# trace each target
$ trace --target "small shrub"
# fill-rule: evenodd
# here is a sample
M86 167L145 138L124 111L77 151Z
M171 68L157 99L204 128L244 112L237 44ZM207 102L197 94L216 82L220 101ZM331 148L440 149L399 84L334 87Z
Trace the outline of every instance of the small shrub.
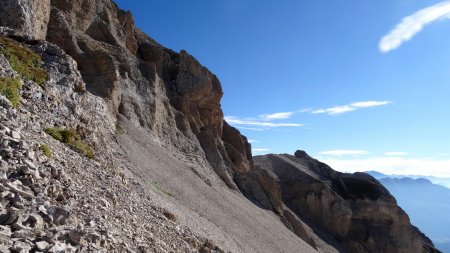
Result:
M23 46L16 41L5 37L0 37L0 53L5 55L11 66L23 79L30 80L42 86L48 79L48 73L41 67L43 62L41 57L31 50Z
M42 153L47 157L50 158L52 156L52 152L50 147L46 144L41 144L39 148Z
M84 155L90 159L94 159L94 152L92 148L82 141L81 137L79 135L76 131L72 129L52 128L46 128L48 129L44 129L44 131L55 139L61 142L66 144L76 151L83 154Z
M44 132L51 136L55 139L61 142L64 142L63 139L61 132L61 129L55 128L46 128L48 129L44 129Z
M20 92L19 92L22 86L20 79L16 78L14 78L0 77L0 93L6 97L7 99L11 101L12 105L16 108L19 106L20 100Z
M74 141L71 145L74 149L83 154L88 158L90 159L94 159L94 152L91 147L86 144L82 141L80 140L76 140L78 141Z

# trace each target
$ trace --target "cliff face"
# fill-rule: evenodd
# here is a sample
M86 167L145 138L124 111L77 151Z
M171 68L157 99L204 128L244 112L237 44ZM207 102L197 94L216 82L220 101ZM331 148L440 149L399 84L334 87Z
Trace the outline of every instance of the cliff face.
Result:
M158 190L173 198L153 180L157 179L178 196L167 205L184 213L181 222L209 235L233 251L252 252L435 252L432 243L411 226L408 218L385 189L370 177L363 174L352 175L342 174L300 152L295 157L284 155L252 158L251 147L246 138L224 120L220 102L223 92L219 79L186 51L177 53L162 46L136 28L131 13L120 10L111 0L0 0L0 33L37 47L32 48L43 57L50 79L44 84L54 88L48 90L40 88L39 93L58 96L57 100L39 101L41 121L29 135L42 133L42 125L72 127L87 141L92 144L98 156L98 163L88 163L93 174L106 167L119 168L124 179L126 174L142 187L118 188L124 202L125 194L142 193L133 207L147 201L144 192ZM208 240L200 240L188 231L178 229L176 233L169 233L176 244L163 247L166 252L178 248L222 251ZM127 214L113 212L114 222L106 225L120 227L121 215L134 224L126 227L127 231L137 231L140 242L125 241L135 249L146 243L152 247L158 245L144 229L135 227L138 223L159 227L144 220L144 212L137 212L138 222ZM65 109L53 118L48 115L53 107ZM91 184L94 191L110 181ZM93 195L91 203L101 206L103 202ZM54 66L65 63L68 69L56 71ZM177 237L189 234L187 246ZM5 63L0 73L4 77L9 65ZM64 167L63 148L58 166ZM109 250L124 249L113 243ZM172 225L162 224L167 229L176 229ZM22 103L28 103L26 95L22 95ZM71 165L84 166L69 159ZM148 211L158 218L160 213ZM61 239L67 235L59 230ZM102 223L97 229L106 229ZM81 201L70 199L82 206ZM249 202L241 193L260 208Z
M50 9L50 0L35 1L23 0L12 1L2 0L0 3L0 25L14 29L15 33L32 39L42 40L46 38L47 27L49 19Z
M345 174L334 171L328 166L312 158L303 151L296 151L295 156L287 155L275 155L259 156L255 158L256 169L263 171L271 176L272 185L265 188L267 193L271 194L274 199L290 208L299 217L304 217L306 223L317 230L329 234L349 252L434 252L435 250L431 241L412 226L406 213L397 205L396 201L384 187L376 180L365 173Z
M110 1L76 0L53 0L47 36L49 41L58 45L71 55L78 63L80 71L89 91L108 100L112 114L120 113L137 124L146 128L169 145L176 146L186 153L205 153L195 159L202 163L205 158L228 186L234 189L238 189L233 179L236 172L249 170L252 166L250 147L246 139L224 121L220 100L223 94L222 88L218 78L186 52L176 53L163 47L134 27L134 22L130 13L119 10L115 4Z

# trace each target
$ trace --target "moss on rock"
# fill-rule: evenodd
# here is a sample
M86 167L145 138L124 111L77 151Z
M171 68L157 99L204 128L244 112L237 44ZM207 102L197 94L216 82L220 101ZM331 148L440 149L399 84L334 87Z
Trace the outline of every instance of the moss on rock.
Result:
M30 80L42 86L48 79L48 74L42 67L43 62L41 56L40 56L25 46L14 40L4 37L0 37L0 53L5 55L11 66L23 79Z

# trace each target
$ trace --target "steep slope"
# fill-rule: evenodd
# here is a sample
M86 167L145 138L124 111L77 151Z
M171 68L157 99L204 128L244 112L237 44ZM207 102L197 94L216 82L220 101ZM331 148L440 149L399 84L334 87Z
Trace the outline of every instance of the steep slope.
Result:
M440 243L450 242L450 232L448 228L450 227L450 218L448 214L450 213L450 189L439 185L433 184L426 179L398 178L382 178L378 180L386 187L397 200L399 205L409 214L412 223L418 227L434 241L437 247L445 252L444 248L440 248Z
M49 247L64 247L70 250L126 251L187 252L332 252L435 252L432 243L410 226L408 218L386 191L365 175L351 176L342 175L300 153L298 158L283 157L278 165L295 167L284 172L268 165L255 166L247 139L225 122L220 104L223 90L217 77L185 51L177 53L160 45L135 27L131 14L120 10L111 0L6 0L0 2L1 26L1 33L26 44L42 57L48 78L32 80L20 76L19 95L13 98L21 110L12 109L13 104L4 105L9 122L8 127L14 125L33 140L36 152L38 143L47 142L55 152L54 157L36 161L43 174L48 161L61 170L65 168L74 186L63 192L72 192L72 195L54 194L47 200L80 220L60 223L48 218L44 236L20 232L3 235L10 249L26 244L38 249L38 242L45 241ZM30 180L36 168L28 165L24 158L11 159L4 183L24 184L27 193L35 181ZM18 77L11 68L15 59L8 59L5 51L1 75ZM15 196L7 193L5 203L4 217L12 217ZM39 211L39 194L38 190L24 209L32 213ZM14 224L17 220L7 218L3 225L18 231L30 230L28 224ZM311 170L296 166L304 158ZM1 158L11 156L9 143ZM48 180L59 180L57 173ZM69 184L61 179L60 185ZM92 158L88 161L82 154Z
M125 175L131 166L121 153L120 147L116 144L114 134L114 119L110 116L106 103L101 99L83 91L85 85L77 69L76 62L56 46L45 42L28 41L24 38L16 36L22 43L2 37L0 32L0 89L0 194L0 252L122 252L151 251L166 252L180 250L187 252L203 250L223 251L205 238L195 235L191 230L176 223L172 213L157 206L147 191L132 178ZM38 84L14 70L10 62L18 63L16 58L10 56L13 46L22 53L44 59L41 68L48 75L44 83ZM20 104L10 103L12 92L4 93L6 80L15 80L23 86L17 90ZM55 133L62 130L60 134L78 139L78 146L71 146L55 139L46 133ZM94 159L88 159L83 153L81 142L95 150ZM33 49L37 54L32 53L28 48Z

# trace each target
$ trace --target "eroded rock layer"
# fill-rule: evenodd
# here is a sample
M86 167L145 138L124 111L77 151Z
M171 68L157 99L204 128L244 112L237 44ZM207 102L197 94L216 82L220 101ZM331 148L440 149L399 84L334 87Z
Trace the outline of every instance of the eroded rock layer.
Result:
M0 222L5 251L46 250L52 252L83 250L118 252L152 251L222 252L222 248L177 223L177 215L154 207L148 193L158 191L169 196L174 203L183 203L185 210L198 220L180 219L191 225L206 224L208 230L202 227L197 230L223 240L222 244L238 252L421 252L435 252L433 244L410 224L408 217L398 206L390 194L374 179L364 174L351 175L339 173L299 151L295 156L273 155L256 158L255 165L247 139L225 121L220 102L224 92L218 78L186 51L175 52L162 46L135 27L131 13L121 10L110 0L0 0L0 34L14 39L41 56L48 79L41 83L28 80L12 69L5 54L0 55L0 77L18 81L21 87L16 102L18 109L1 95L0 134L2 142L0 162L5 172L1 174L2 192ZM185 182L179 179L168 179L167 175L183 176L201 186L185 186L193 191L179 194L186 199L179 200L149 176L150 167L141 161L157 164L177 164L178 168L153 168L154 175L179 192ZM78 137L70 139L73 143L68 146L51 139L48 127L72 129ZM43 142L55 146L53 158L29 153L37 152ZM79 141L87 142L97 156L94 161L79 155L86 146ZM226 210L224 203L228 203L242 212ZM120 121L127 126L128 133L119 126ZM219 211L228 213L219 217L212 215ZM267 238L277 238L274 243L267 242ZM162 158L166 154L171 157L169 162ZM202 194L199 190L207 189L209 194ZM146 153L153 149L158 156ZM82 190L89 192L84 200ZM270 229L279 233L272 237ZM126 203L129 195L134 201ZM135 157L138 153L147 157ZM241 193L255 204L251 204Z
M111 113L119 113L138 124L147 128L165 143L178 147L186 153L202 154L196 158L198 163L206 159L229 187L238 189L234 181L234 173L248 170L252 167L250 147L245 137L241 136L239 132L224 122L220 101L223 94L222 87L217 77L186 52L176 53L160 45L136 28L131 13L120 10L112 1L66 0L53 0L47 36L48 40L58 45L71 55L78 63L80 71L89 91L109 101Z
M258 172L269 176L260 181L271 198L277 209L284 204L298 216L303 218L308 225L318 231L331 235L337 244L341 244L349 252L435 252L432 242L416 228L412 226L406 213L397 205L396 201L380 183L372 177L364 173L347 174L336 172L326 165L312 158L303 151L296 151L295 156L289 155L268 155L255 157L255 162Z

